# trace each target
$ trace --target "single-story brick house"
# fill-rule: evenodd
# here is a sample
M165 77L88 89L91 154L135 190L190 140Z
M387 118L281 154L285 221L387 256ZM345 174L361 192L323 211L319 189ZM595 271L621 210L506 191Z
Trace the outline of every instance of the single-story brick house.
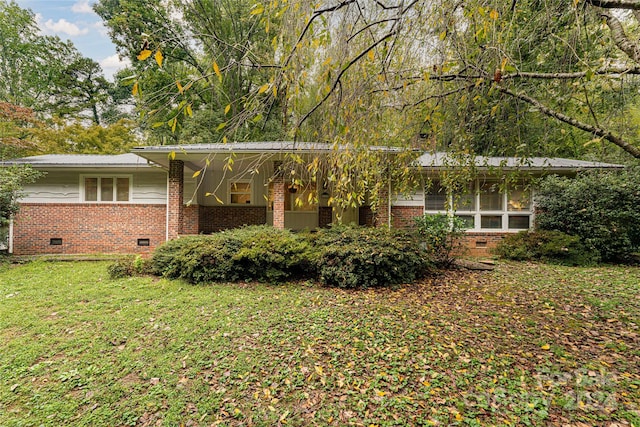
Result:
M251 142L247 143L138 147L126 155L42 155L13 160L0 165L29 164L46 174L36 182L25 187L20 209L9 229L9 251L18 255L100 253L134 253L147 254L164 241L188 234L208 233L249 224L269 224L282 228L298 229L325 227L336 220L335 208L328 205L330 195L322 188L294 188L285 175L277 173L278 165L287 153L294 153L302 158L333 150L330 144L279 142ZM476 177L459 197L448 194L438 180L442 172L459 168L461 163L442 153L426 153L417 159L416 167L421 169L428 185L409 196L385 194L375 215L367 205L340 212L342 221L367 225L380 224L401 227L409 226L413 217L426 213L447 212L452 207L468 226L468 244L473 253L482 254L505 234L532 227L534 214L530 188L517 185L498 185L505 171L517 170L536 177L544 173L573 174L582 169L618 169L622 165L554 158L515 158L479 157L466 159L475 169ZM379 148L393 155L394 148ZM234 167L229 167L231 155Z

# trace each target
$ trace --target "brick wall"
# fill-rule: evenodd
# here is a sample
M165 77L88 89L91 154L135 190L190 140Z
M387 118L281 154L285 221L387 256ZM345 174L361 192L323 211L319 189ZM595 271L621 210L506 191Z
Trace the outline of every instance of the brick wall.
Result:
M70 204L31 203L22 204L14 222L14 254L19 255L48 254L111 253L131 253L148 254L157 246L165 241L166 223L166 205L144 204L139 205L129 204ZM138 239L149 239L150 246L138 246ZM50 245L51 238L62 239L62 245Z
M491 249L495 248L498 243L509 233L504 233L494 232L490 233L474 232L467 232L464 237L465 245L467 249L465 255L474 256L487 256L491 255Z
M231 228L236 228L245 225L261 225L266 224L266 206L200 206L199 213L199 233L209 233Z
M425 209L421 206L393 206L391 211L392 215L392 228L412 228L414 225L414 218L423 215Z
M333 223L333 208L330 206L320 206L318 209L318 228L326 228Z
M191 235L200 233L200 207L197 205L191 205L183 207L183 215L182 234L191 234Z

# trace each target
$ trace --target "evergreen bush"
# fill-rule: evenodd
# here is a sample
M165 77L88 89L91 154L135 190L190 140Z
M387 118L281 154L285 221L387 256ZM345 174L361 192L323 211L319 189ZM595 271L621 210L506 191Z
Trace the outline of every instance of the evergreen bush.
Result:
M317 249L316 262L319 281L325 285L346 288L367 288L393 285L412 282L427 272L433 265L426 253L412 233L384 228L369 228L341 226L319 231L313 242Z
M593 172L581 174L574 178L548 177L543 180L539 190L536 194L536 227L541 230L550 230L561 231L568 234L578 236L584 245L597 252L602 260L608 262L629 261L634 251L640 250L640 172L611 173Z
M586 266L596 264L600 258L598 252L585 246L578 236L574 236L558 231L538 230L540 231L524 231L506 236L497 246L494 252L503 258L520 261L538 260L548 262L553 262L565 265L576 266Z

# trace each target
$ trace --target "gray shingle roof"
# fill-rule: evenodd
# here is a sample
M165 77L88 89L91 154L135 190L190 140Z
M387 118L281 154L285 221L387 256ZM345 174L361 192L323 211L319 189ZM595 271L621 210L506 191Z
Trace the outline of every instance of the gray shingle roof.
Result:
M572 170L583 169L623 169L624 165L560 158L533 157L529 158L507 157L486 157L482 156L454 157L442 152L426 153L417 159L417 163L424 168L442 168L453 167L463 165L474 165L479 168L536 169L552 170L557 169L564 170L568 169Z
M132 153L168 153L172 152L181 153L204 153L227 152L281 152L304 151L312 152L323 151L330 151L334 149L334 144L311 142L277 141L266 142L235 142L224 144L220 143L155 146L143 146L133 148ZM400 148L394 147L373 146L369 149L393 151L393 152L402 150Z
M127 154L113 155L72 154L50 154L14 159L0 163L1 166L19 165L28 164L37 167L148 167L148 162L136 154L128 153Z

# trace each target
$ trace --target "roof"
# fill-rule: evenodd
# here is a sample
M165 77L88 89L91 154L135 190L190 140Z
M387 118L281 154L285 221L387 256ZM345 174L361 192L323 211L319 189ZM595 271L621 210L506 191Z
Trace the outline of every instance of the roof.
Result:
M434 153L425 153L417 159L417 163L424 168L432 168L437 169L471 164L480 169L498 168L507 169L550 170L568 170L591 169L623 169L625 165L562 158L544 157L532 157L528 158L510 157L497 157L471 156L455 157L443 152L436 152Z
M80 167L84 168L97 167L113 167L117 168L122 167L149 167L148 162L136 154L128 153L127 154L113 155L79 154L50 154L14 159L0 163L0 166L22 165L28 164L34 167Z
M299 151L306 152L331 151L337 146L327 143L286 141L264 141L262 142L243 142L221 143L199 144L173 145L149 146L142 146L133 148L131 152L140 154L147 153L169 153L173 152L180 153L215 153L238 152L254 153L271 152L295 152ZM369 149L394 152L402 151L401 147L371 146ZM346 146L341 146L337 148L345 148Z

